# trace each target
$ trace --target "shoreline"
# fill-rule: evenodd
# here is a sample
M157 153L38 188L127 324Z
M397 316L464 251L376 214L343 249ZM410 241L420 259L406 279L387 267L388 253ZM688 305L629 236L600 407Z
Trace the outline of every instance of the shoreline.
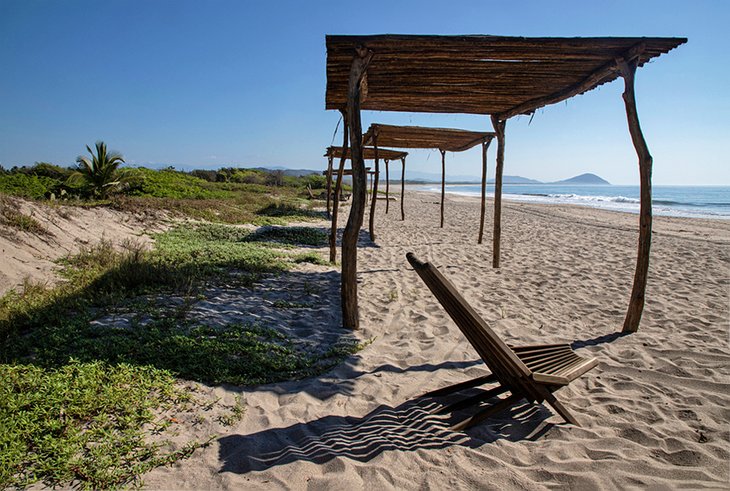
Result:
M629 209L627 204L638 204L638 200L616 196L585 196L586 200L581 202L567 202L558 200L567 198L560 198L545 194L530 193L524 194L512 194L503 192L502 199L506 201L542 205L575 206L583 208L590 208L634 215L638 215L638 209ZM672 208L666 205L662 206L655 197L653 207L653 215L657 217L662 216L680 218L730 221L730 214L705 213L690 211L679 208ZM431 194L440 194L440 188L436 188L440 183L430 184L406 184L406 190L413 192L423 192ZM447 184L445 194L480 199L480 194L472 192L461 192L449 190L449 186L478 186L478 184ZM486 195L488 201L494 199L494 193L488 191ZM510 184L510 186L532 186L537 187L541 185L527 184ZM423 189L429 186L434 186L433 190ZM587 186L593 188L602 188L602 186ZM699 186L686 186L690 187L701 187ZM574 188L580 189L579 185ZM679 186L667 186L671 187L681 187Z

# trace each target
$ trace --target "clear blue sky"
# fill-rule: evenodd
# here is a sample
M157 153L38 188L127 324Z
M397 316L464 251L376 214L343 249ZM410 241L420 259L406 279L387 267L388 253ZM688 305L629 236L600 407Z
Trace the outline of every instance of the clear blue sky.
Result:
M101 138L133 165L215 168L230 165L324 168L323 149L332 143L339 113L324 110L325 74L325 35L398 33L551 36L686 36L689 42L638 71L637 83L639 114L655 163L655 184L730 184L730 159L727 152L730 108L730 36L726 35L730 12L730 1L495 2L489 1L242 1L62 1L0 0L0 162L5 168L44 160L69 166L87 145ZM505 173L552 181L592 171L614 183L638 184L638 167L626 126L620 80L582 96L538 111L530 125L526 116L508 121ZM363 127L375 122L492 130L487 116L363 112ZM448 156L448 173L479 175L479 150ZM419 151L409 156L409 168L439 173L440 161L436 152ZM495 144L489 151L489 169L493 175Z

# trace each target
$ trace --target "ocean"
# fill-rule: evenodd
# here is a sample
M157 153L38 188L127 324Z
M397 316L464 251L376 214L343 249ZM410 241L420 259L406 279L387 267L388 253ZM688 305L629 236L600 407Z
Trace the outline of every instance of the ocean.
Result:
M504 184L503 189L503 199L524 202L579 205L623 212L639 213L640 186L600 185L519 184ZM654 185L653 190L653 211L655 215L710 218L717 219L730 219L730 186L668 186ZM446 193L480 197L481 189L480 184L466 184L452 185L446 184ZM440 193L440 184L421 185L414 189ZM487 196L494 196L494 186L490 183L487 187Z

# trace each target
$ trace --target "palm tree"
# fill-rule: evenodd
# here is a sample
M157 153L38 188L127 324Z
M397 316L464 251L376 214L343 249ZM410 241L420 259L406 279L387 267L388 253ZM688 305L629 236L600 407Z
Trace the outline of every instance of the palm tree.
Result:
M70 180L83 182L93 193L95 197L104 199L109 191L112 191L123 183L124 177L118 168L124 161L122 155L116 152L108 153L106 143L99 141L95 143L96 155L88 145L86 147L91 157L83 156L77 157L78 169L70 176Z

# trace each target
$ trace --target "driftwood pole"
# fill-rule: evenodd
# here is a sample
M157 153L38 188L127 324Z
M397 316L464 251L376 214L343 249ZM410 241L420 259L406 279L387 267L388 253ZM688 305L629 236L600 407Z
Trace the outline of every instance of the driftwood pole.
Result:
M333 161L333 157L331 153L329 153L328 158L328 164L326 178L326 194L327 192L326 204L327 218L331 218L331 205L332 179Z
M357 245L359 233L363 223L365 202L366 171L362 151L362 130L360 108L361 84L373 52L362 46L358 46L350 70L348 86L347 109L347 122L350 128L351 156L353 189L352 194L352 204L348 220L343 233L342 244L341 303L343 327L353 329L359 329L359 320L357 290Z
M368 203L371 198L372 188L372 172L367 172L367 177L368 181L366 193L366 203Z
M482 172L481 195L481 208L480 225L478 239L478 244L482 244L486 209L486 194L487 172L487 151L492 139L488 139L482 143Z
M634 83L637 60L629 61L619 60L618 66L625 83L625 89L623 95L626 111L629 131L639 160L640 182L640 227L637 260L631 296L623 327L623 332L632 333L638 330L643 310L648 273L651 243L652 219L652 207L651 182L653 159L650 154L640 126L636 105Z
M406 159L407 158L403 157L401 158L402 164L401 187L401 195L400 199L401 203L401 218L403 222L405 220L404 203L404 193L405 171L405 167Z
M386 180L386 190L385 194L386 198L386 205L385 214L388 214L389 210L389 161L388 159L384 159L385 166Z
M442 181L441 192L440 215L440 227L443 228L444 226L444 210L445 188L445 150L439 149L442 159Z
M343 119L343 137L342 154L340 161L335 185L332 215L332 222L330 234L330 261L333 265L336 261L337 226L339 205L345 163L348 150L348 141L349 129L347 123L347 116L345 111L341 111Z
M374 222L377 204L377 197L379 178L379 161L377 139L377 134L375 134L373 138L374 158L374 167L375 169L373 177L373 186L371 187L372 193L371 197L369 223L369 233L371 241L375 241Z
M500 261L501 220L501 201L504 158L505 134L506 120L501 120L492 115L491 119L497 138L498 145L497 150L495 185L494 208L493 251L493 268L498 268Z

